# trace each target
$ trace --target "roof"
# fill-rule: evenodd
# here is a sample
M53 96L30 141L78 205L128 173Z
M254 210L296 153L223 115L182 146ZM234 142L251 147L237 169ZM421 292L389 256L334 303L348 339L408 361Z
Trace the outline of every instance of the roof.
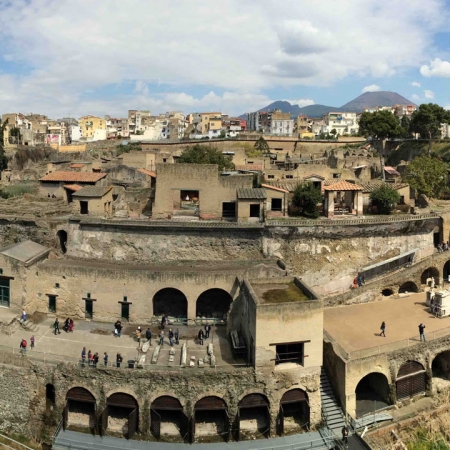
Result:
M384 185L388 186L396 190L398 190L410 186L406 183L387 183L380 181L379 182L363 183L360 185L364 188L363 192L366 193L370 193L374 191L380 187Z
M326 185L323 189L326 191L363 191L364 188L362 186L343 180L341 180L329 185Z
M295 189L297 185L301 183L299 180L296 180L291 182L285 181L269 181L265 184L270 186L279 188L285 190L289 192L293 192Z
M241 188L237 189L237 198L240 199L266 199L267 195L264 189L260 188Z
M73 184L69 185L63 185L64 188L75 192L78 191L82 189L82 186L76 184Z
M356 166L349 168L354 170L361 169L367 167L367 165L358 165L360 166Z
M400 176L400 173L394 168L390 166L385 166L384 169L386 172L392 175Z
M244 165L236 165L235 168L236 170L253 171L262 171L263 169L263 165L253 164L246 164Z
M266 184L261 184L262 187L265 188L269 189L286 193L288 193L290 192L286 189L281 188L273 186Z
M156 178L156 173L152 171L146 170L148 169L137 169L138 172L148 175L153 178Z
M74 194L73 193L73 197L85 197L100 198L107 194L112 188L112 186L105 186L107 187L99 186L100 187L92 186L85 186Z
M85 165L85 163L73 163L75 164L71 164L70 167L71 168L83 168Z
M24 263L30 263L37 258L40 259L46 256L50 251L50 249L30 240L28 240L15 244L10 245L1 249L0 248L0 253L6 256L14 259Z
M76 182L93 183L97 182L103 178L108 174L104 173L84 172L65 171L56 171L48 174L41 178L40 181L61 182Z
M322 180L325 180L325 178L319 175L313 174L311 175L309 175L303 178L306 180L307 180L311 178L318 178Z

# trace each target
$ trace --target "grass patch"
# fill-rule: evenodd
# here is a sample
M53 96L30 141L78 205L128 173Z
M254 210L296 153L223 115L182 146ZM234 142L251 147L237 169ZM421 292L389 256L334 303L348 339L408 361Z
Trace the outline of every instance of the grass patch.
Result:
M36 193L36 186L27 184L19 184L15 185L11 185L4 188L0 190L0 197L6 199L8 199L14 197L22 196L26 194L32 194Z
M293 280L292 282L286 283L286 288L268 290L264 292L262 296L263 300L267 303L282 303L295 302L309 299L295 284Z

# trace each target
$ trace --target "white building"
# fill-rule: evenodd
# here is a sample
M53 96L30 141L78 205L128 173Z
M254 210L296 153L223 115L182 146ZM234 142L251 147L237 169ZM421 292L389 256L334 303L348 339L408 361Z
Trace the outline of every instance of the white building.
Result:
M357 114L354 112L329 112L323 116L324 125L322 127L322 131L324 134L331 133L332 130L335 129L338 135L352 135L357 134L359 130L359 126L357 122Z

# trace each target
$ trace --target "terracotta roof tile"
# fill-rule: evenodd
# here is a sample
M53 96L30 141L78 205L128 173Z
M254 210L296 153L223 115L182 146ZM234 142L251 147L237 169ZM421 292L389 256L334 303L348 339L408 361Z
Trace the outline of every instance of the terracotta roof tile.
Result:
M362 191L365 189L361 186L344 180L341 180L334 183L326 186L325 185L323 189L327 191Z
M71 164L70 167L71 168L82 168L86 165L83 163L73 163L75 164Z
M93 183L97 182L103 178L108 174L104 173L84 172L67 171L56 171L48 174L41 178L40 181L59 182L65 182L74 183L78 182Z
M72 191L76 192L82 189L82 186L76 184L73 184L69 185L63 185L64 188Z
M137 169L138 172L148 175L153 178L156 178L156 173L152 171L150 171L146 169Z
M289 190L274 186L266 184L261 184L262 187L265 188L282 192L287 193L289 193Z
M245 165L237 165L235 166L236 170L251 171L262 171L263 169L263 165L259 165L255 164L256 165L247 164Z

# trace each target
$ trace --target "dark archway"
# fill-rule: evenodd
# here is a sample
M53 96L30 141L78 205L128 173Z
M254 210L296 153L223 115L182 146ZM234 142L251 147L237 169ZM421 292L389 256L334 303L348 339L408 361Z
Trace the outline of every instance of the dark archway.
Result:
M355 390L356 398L356 416L360 417L364 415L386 407L390 404L389 397L389 391L390 393L389 384L387 378L383 373L374 372L367 375L360 380Z
M441 378L446 380L450 380L450 350L442 352L435 356L432 363L432 376L434 377Z
M285 392L280 401L280 408L278 422L279 427L278 432L281 435L300 433L309 429L310 419L310 411L307 393L300 389L293 389Z
M61 249L61 251L65 254L67 251L67 244L68 236L66 231L64 230L59 230L57 233Z
M129 439L138 431L139 411L138 401L131 395L124 393L114 393L107 398L106 407L101 416L101 432L102 436L108 429L108 433L116 433Z
M54 405L55 405L56 399L55 388L53 384L47 384L46 387L46 411L50 411L52 410Z
M90 391L82 387L74 387L67 392L66 397L66 405L63 414L63 427L74 426L77 428L89 428L93 433L96 425L95 421L96 403L95 398Z
M270 434L270 405L266 396L262 394L257 393L247 395L241 399L238 405L238 416L236 421L238 428L238 440L244 439L267 438Z
M411 281L407 281L401 285L399 289L399 293L403 293L410 292L418 293L419 291L418 287L415 283Z
M426 372L424 366L420 363L416 361L408 361L400 367L397 375L396 384L397 400L401 400L410 398L416 395L424 394L426 392L427 378Z
M421 278L421 284L427 284L427 279L434 277L436 286L438 283L439 285L439 271L437 268L433 267L429 267L422 273Z
M221 398L213 396L203 398L196 403L194 407L194 415L192 421L192 437L193 441L202 442L228 442L230 431L230 422L228 414L228 408L226 402Z
M168 316L179 318L187 318L187 298L182 292L177 289L173 288L164 288L159 291L154 295L153 300L153 314L156 316L161 316L165 314Z
M196 304L196 317L215 318L225 320L233 299L229 293L223 289L213 288L202 293L198 298Z
M390 296L394 294L394 291L392 289L386 288L388 289L383 289L381 293L383 297L384 296Z
M166 440L170 442L177 441L188 442L189 420L183 410L183 408L180 402L177 398L170 396L161 396L154 400L151 405L150 415L151 417L150 429L152 434L158 441L162 441Z
M444 281L448 281L450 276L450 260L449 260L444 264L443 271L443 277Z

